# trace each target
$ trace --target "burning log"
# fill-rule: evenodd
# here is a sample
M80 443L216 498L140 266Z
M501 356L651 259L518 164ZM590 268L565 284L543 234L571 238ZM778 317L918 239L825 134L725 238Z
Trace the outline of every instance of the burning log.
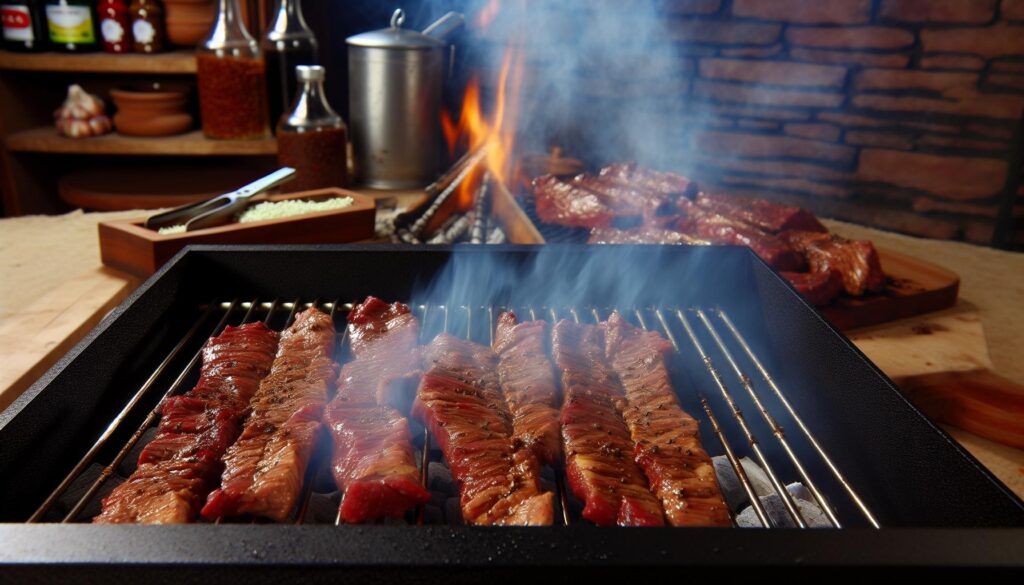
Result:
M471 231L470 244L480 244L484 243L487 230L487 217L489 212L488 195L490 179L490 174L486 173L477 192L474 204L474 221Z
M396 242L413 243L422 243L422 237L427 227L451 197L468 178L486 156L486 148L482 147L468 153L457 161L455 165L439 179L426 188L428 200L432 197L431 204L416 217L417 210L412 210L396 218L394 222L395 228L392 240ZM406 224L412 221L406 228Z

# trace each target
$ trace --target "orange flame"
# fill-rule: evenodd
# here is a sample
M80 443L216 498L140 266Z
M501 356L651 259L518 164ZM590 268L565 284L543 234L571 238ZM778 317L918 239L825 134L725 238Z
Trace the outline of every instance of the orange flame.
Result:
M492 175L492 180L504 183L510 172L509 165L514 144L515 121L518 111L516 99L522 79L522 64L517 52L509 50L504 57L499 76L493 116L489 121L483 114L480 96L481 92L479 78L474 77L467 86L457 125L447 111L442 114L442 128L452 155L460 145L466 145L471 152L481 148L486 149L482 166ZM477 186L483 174L478 170L460 185L458 199L460 208L467 209L472 205Z

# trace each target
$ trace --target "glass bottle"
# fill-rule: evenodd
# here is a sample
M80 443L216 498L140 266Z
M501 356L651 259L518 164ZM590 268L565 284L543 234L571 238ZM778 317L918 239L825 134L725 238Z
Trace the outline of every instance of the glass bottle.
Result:
M126 0L101 0L98 6L100 24L99 28L102 39L103 51L113 53L126 53L131 51L132 43L128 3Z
M94 51L99 49L98 35L96 29L95 2L90 0L47 0L45 8L51 45L54 50L73 53Z
M317 64L318 43L314 34L304 19L300 0L280 0L275 18L262 41L267 70L267 92L271 123L275 123L283 113L289 111L294 99L297 86L295 71L296 65L310 65Z
M5 0L0 3L0 20L3 32L3 47L8 50L22 52L36 52L46 50L48 38L42 0Z
M277 126L278 161L281 166L290 166L297 170L295 178L288 183L289 190L298 191L345 186L347 182L347 128L343 120L331 107L326 98L324 90L325 69L321 66L309 66L301 65L296 67L295 75L299 84L296 98L290 112L282 116Z
M165 46L165 35L163 10L157 0L132 0L130 12L132 21L133 51L139 53L155 53L163 51Z
M237 0L218 0L218 10L211 32L197 49L197 73L201 121L204 135L216 139L236 139L259 138L266 136L268 130L265 73L265 66L258 43L251 37L241 20Z

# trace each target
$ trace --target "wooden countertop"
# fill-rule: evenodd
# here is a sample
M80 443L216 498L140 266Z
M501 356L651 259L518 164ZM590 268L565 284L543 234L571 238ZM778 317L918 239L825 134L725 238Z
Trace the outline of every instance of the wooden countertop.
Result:
M78 211L63 215L0 219L0 350L6 359L0 361L0 409L4 408L140 283L133 278L100 265L96 224L100 221L140 216L147 212L85 213ZM1024 385L1024 362L1018 358L1024 326L1024 255L953 242L925 240L839 222L825 221L830 229L846 237L873 240L876 244L937 263L962 276L959 304L948 311L853 333L851 337L889 376L986 367L1011 380ZM1024 498L1024 451L1013 449L948 426L947 430L1018 495ZM926 338L906 333L923 329L946 332Z

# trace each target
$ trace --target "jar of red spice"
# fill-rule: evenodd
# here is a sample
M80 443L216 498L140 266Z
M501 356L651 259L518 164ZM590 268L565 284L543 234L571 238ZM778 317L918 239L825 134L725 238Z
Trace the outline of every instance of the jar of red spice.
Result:
M300 65L295 68L298 90L290 112L283 115L277 125L278 157L279 165L293 167L298 171L288 186L290 190L297 191L346 186L347 180L347 129L343 120L331 107L326 98L323 85L325 77L325 67L313 65Z
M130 28L129 6L126 0L101 0L98 5L97 10L99 14L103 51L113 53L126 53L131 51L132 43Z
M257 41L252 38L241 20L237 0L219 0L217 16L209 36L199 46L197 56L197 72L200 112L204 136L217 139L247 139L264 137L268 133L265 64Z

